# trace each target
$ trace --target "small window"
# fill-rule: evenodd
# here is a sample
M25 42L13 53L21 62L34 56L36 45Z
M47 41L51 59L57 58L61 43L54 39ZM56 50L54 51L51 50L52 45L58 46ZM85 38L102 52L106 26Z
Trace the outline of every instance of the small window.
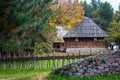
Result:
M78 42L79 40L79 38L75 38L75 41Z
M57 48L60 48L60 45L57 45Z

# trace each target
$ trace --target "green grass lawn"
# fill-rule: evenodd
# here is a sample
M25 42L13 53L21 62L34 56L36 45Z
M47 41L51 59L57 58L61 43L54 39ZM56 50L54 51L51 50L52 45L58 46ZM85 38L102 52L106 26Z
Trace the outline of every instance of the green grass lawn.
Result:
M63 62L60 58L60 60L55 60L54 63L54 65L55 63L54 68L53 67L53 60L50 60L49 64L51 65L48 67L47 68L47 63L48 61L47 60L43 61L38 61L38 62L37 66L33 64L31 64L27 65L29 68L28 70L23 70L25 69L22 70L18 70L16 69L18 68L14 69L14 64L10 62L6 63L2 63L5 65L3 66L9 66L11 67L7 70L6 68L6 70L2 70L2 64L0 64L0 80L3 79L15 79L19 80L17 79L24 80L31 80L29 79L35 76L38 76L42 74L43 73L47 73L51 72L52 69L57 68L62 67ZM16 63L15 67L21 67L21 69L22 69L22 64L21 66L22 63L23 62L19 63L20 64ZM68 65L69 63L67 59L64 60L64 65ZM71 59L70 62L71 63L74 61ZM33 65L35 66L35 69L32 68ZM39 66L39 68L36 68L37 67ZM74 60L77 61L77 60L78 59ZM26 63L25 61L24 63ZM32 80L34 79L31 79Z
M120 80L120 73L118 73L114 74L104 75L91 77L84 78L76 77L77 78L65 77L57 75L49 75L47 78L47 80Z
M28 65L29 69L30 70L17 70L17 68L15 70L14 67L20 67L22 68L22 64L21 66L22 62L21 64L20 62L18 66L18 62L15 66L14 64L10 62L9 64L9 62L5 64L3 64L5 66L6 65L10 66L10 69L6 70L2 70L2 64L0 66L0 80L2 79L6 79L19 80L38 80L40 78L41 80L45 80L46 76L47 78L47 80L120 80L120 74L105 75L101 76L92 77L84 78L73 78L63 77L56 75L49 75L49 74L53 68L53 64L53 60L50 60L49 65L50 63L49 69L46 65L48 64L48 62L46 59L45 61L41 61L35 62L37 66L35 66L35 69L32 69L32 66L35 64L30 64ZM63 62L64 62L64 65L69 65L67 64L74 62L72 61L77 61L77 59L73 60L71 58L69 62L66 58L64 61L61 60L56 60L55 59L54 64L56 64L54 67L55 68L63 67L62 66ZM31 63L29 62L24 62L27 63Z
M83 78L78 77L74 78L76 77L73 78L69 77L65 77L57 75L54 75L50 74L51 70L47 69L49 70L28 70L24 71L20 70L16 71L18 70L11 71L13 70L9 71L0 71L0 80L2 79L13 80L40 80L38 79L43 80L120 80L120 73L105 75L98 76Z
M0 71L0 80L3 79L15 79L24 78L22 79L26 78L29 78L31 76L35 76L40 74L44 72L49 73L50 72L49 68L48 70L46 69L44 70L24 70L26 71L22 70L12 70L4 71Z

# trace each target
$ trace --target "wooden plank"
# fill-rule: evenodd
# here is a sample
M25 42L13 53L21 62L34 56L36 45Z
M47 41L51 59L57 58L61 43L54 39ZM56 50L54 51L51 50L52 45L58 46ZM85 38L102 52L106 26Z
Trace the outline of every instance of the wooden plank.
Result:
M83 58L84 58L84 55L78 55L70 56L66 55L68 56L51 56L47 57L49 56L41 57L27 57L15 58L11 58L3 59L5 58L0 59L1 62L5 62L14 61L24 61L37 60L45 60L58 59L64 59L62 58L67 59L79 58L79 56ZM88 55L87 55L85 56L90 56Z

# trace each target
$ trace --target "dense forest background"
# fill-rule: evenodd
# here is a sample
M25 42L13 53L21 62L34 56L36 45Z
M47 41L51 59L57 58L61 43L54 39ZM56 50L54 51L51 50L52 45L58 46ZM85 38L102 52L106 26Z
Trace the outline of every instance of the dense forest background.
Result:
M67 26L68 29L71 29L76 24L81 22L83 17L84 17L84 14L89 17L105 30L109 33L110 37L105 40L108 42L116 42L116 44L120 44L120 7L119 10L115 12L113 11L113 7L108 2L104 2L104 3L99 0L91 0L91 3L89 4L85 1L80 3L80 4L76 2L73 4L68 3L66 4L58 5L56 1L54 2L51 0L29 0L31 1L23 0L2 0L0 3L0 15L3 15L1 16L0 17L0 52L2 55L7 54L25 54L30 53L31 55L36 54L51 52L53 50L52 48L53 38L55 35L56 31L55 26L58 25L63 25Z

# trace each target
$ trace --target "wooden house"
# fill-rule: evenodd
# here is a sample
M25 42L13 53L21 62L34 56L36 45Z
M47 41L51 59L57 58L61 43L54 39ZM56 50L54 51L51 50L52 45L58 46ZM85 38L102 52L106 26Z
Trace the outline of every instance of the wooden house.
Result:
M96 24L88 17L84 17L81 23L77 25L72 29L63 37L66 44L66 52L73 52L86 51L90 51L90 50L94 52L99 51L106 49L105 43L103 41L104 38L109 36L108 35L108 34Z

